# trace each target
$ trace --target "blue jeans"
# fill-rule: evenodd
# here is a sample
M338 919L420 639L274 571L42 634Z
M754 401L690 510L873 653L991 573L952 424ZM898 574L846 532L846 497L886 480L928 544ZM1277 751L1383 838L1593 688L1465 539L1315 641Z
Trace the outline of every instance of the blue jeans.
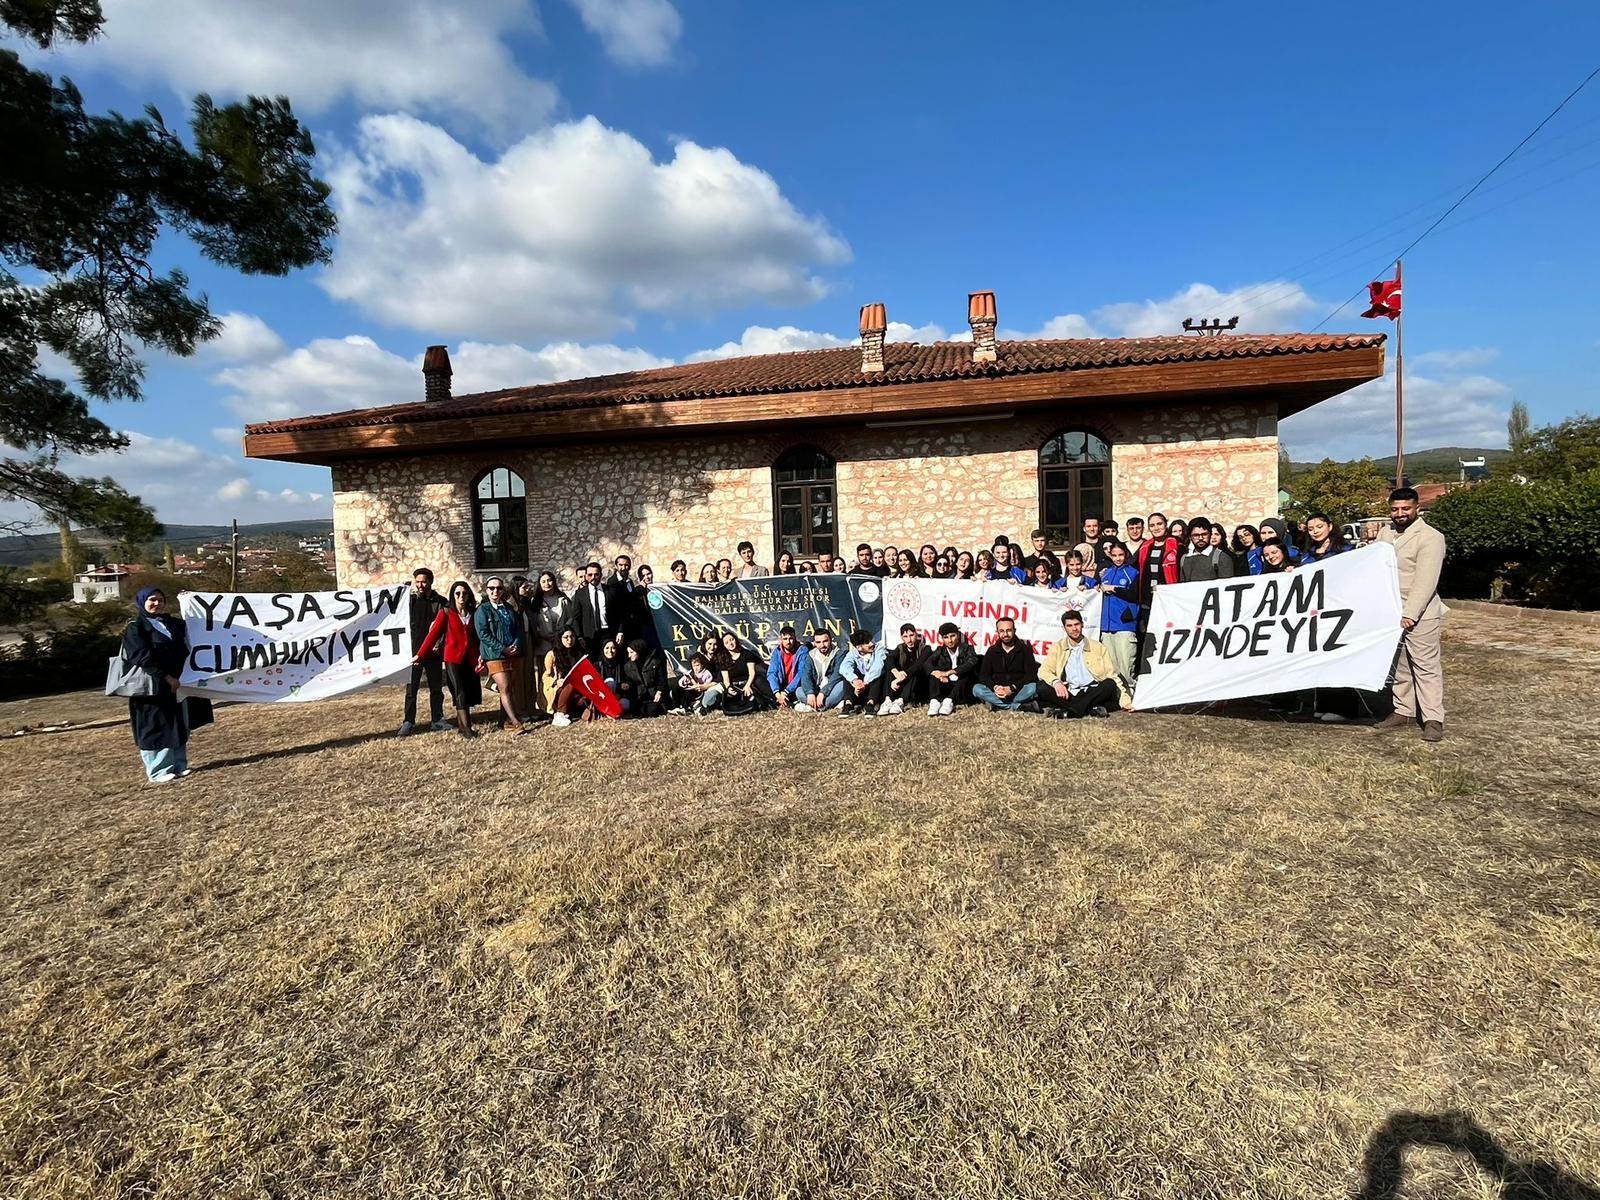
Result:
M1007 699L1002 699L997 696L993 689L985 685L979 684L974 688L974 697L993 709L1016 710L1026 703L1033 700L1037 692L1037 684L1031 681L1016 691Z
M140 755L147 773L147 778L152 780L160 776L175 776L188 769L186 747L176 747L150 751L140 750Z

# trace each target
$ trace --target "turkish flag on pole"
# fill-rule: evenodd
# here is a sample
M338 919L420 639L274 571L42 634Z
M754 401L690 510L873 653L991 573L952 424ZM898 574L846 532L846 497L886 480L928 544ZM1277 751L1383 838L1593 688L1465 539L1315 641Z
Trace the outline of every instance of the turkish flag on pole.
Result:
M1402 303L1401 282L1398 269L1394 280L1382 280L1369 283L1370 308L1361 315L1366 318L1387 318L1393 320L1400 316Z
M562 687L570 682L602 715L612 719L620 718L622 709L619 699L606 685L598 671L588 657L584 655L572 668L562 682Z

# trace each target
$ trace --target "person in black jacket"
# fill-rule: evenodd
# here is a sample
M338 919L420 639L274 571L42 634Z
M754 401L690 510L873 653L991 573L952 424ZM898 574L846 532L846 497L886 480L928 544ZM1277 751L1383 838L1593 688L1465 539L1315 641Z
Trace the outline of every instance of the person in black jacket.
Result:
M607 640L614 640L617 616L613 611L614 592L601 583L602 567L596 560L585 565L582 582L574 589L572 597L572 625L583 650L593 658L599 658L601 644Z
M900 644L887 655L884 670L886 681L883 700L879 715L902 714L908 701L914 705L920 701L926 682L923 668L930 655L929 647L924 643L916 626L909 622L900 626Z
M438 658L430 657L411 666L404 698L403 720L395 736L404 737L412 733L416 722L418 689L422 681L426 679L429 696L431 727L434 731L447 730L443 710L442 663ZM447 600L433 589L434 575L428 568L420 567L413 571L411 590L408 597L408 619L412 657L418 654L437 616L449 608Z
M1014 620L1000 617L996 623L996 642L988 648L980 663L978 684L974 687L974 695L991 709L1038 712L1042 711L1034 699L1037 690L1038 664L1029 646L1017 639Z
M956 704L965 703L979 665L977 655L953 622L947 622L939 627L939 646L933 649L923 663L923 671L929 696L928 716L951 716Z
M179 680L188 657L188 642L183 621L166 613L166 597L159 587L147 587L137 593L136 616L124 629L120 654L131 663L152 673L158 682L156 695L129 698L130 725L150 784L165 784L190 774L186 746L191 730L212 722L211 702L200 698L178 699Z
M651 651L646 641L641 638L629 642L626 648L627 660L622 666L618 693L628 716L647 717L660 716L665 710L666 677L664 667L659 655Z

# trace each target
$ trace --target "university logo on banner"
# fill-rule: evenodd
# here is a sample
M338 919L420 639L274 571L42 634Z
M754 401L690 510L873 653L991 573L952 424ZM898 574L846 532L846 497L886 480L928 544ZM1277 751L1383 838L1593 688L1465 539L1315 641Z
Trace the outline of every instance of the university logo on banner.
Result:
M939 625L952 621L981 655L995 640L995 623L1002 617L1015 621L1018 639L1031 644L1036 655L1042 655L1063 636L1061 615L1070 609L1082 614L1086 637L1099 637L1102 595L1098 590L1062 590L1017 585L1008 581L976 581L945 579L898 578L884 581L882 642L893 646L904 623L915 624L926 641L937 642Z
M1347 687L1379 691L1387 679L1401 634L1402 611L1394 547L1380 542L1281 574L1166 585L1156 588L1148 631L1153 640L1149 672L1138 679L1133 703L1139 709L1271 694L1321 687Z
M180 682L187 691L217 699L253 702L297 702L327 698L368 686L409 668L412 656L409 635L408 583L388 586L308 593L180 593L178 598L190 649Z

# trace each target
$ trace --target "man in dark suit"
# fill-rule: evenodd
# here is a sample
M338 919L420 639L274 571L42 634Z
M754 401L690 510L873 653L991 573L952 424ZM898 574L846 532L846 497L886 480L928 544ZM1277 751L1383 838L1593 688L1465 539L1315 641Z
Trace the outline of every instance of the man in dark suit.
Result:
M607 615L612 633L620 645L643 635L646 589L633 579L631 558L626 554L615 557L613 574L607 577L601 586L605 592Z
M578 638L588 654L598 659L602 643L617 634L613 624L613 611L606 586L601 581L602 569L600 563L592 561L585 566L583 581L575 590L573 597L573 625Z

